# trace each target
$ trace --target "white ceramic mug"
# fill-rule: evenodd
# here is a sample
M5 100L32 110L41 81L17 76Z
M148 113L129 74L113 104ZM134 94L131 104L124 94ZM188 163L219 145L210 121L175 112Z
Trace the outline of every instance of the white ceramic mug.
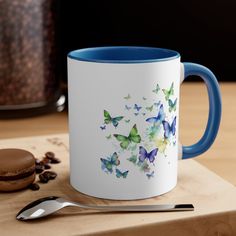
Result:
M69 125L70 145L70 177L71 185L77 190L83 193L100 198L124 200L133 199L143 199L163 194L174 188L177 182L177 165L178 157L183 159L196 156L207 150L213 142L218 131L221 115L221 98L217 80L210 70L194 63L181 63L179 53L168 49L141 47L102 47L77 50L69 53L68 58ZM187 147L180 145L178 141L179 133L179 103L180 97L179 92L181 82L189 75L200 75L207 84L210 105L208 122L205 133L198 143Z

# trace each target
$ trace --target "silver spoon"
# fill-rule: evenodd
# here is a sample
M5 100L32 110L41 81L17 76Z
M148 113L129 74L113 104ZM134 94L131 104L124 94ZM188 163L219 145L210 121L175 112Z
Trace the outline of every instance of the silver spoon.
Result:
M87 205L66 200L62 198L54 196L50 196L48 197L42 198L32 202L24 207L17 215L16 218L19 220L29 220L41 218L49 215L65 207L70 206L74 206L86 209L92 209L104 211L115 212L156 212L179 211L193 211L195 207L191 204L183 204L153 205L115 205L111 206L107 205L100 206L96 205Z

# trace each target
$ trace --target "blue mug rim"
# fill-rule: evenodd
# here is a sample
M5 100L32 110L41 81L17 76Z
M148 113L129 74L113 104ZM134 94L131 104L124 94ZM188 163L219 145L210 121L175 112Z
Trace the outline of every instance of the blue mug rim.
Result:
M68 58L74 59L80 61L103 63L145 63L165 61L174 60L172 59L180 58L180 54L176 51L170 49L162 48L151 47L137 46L105 46L103 47L93 47L74 50L68 53Z

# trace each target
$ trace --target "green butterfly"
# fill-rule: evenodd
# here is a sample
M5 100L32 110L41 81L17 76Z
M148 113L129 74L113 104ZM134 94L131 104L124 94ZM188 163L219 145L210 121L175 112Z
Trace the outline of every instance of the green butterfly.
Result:
M110 140L112 137L111 133L110 135L106 136L107 140Z
M136 164L137 160L137 155L133 155L127 159L129 161L133 163L134 164Z
M168 100L169 108L169 112L176 111L177 97L173 103L171 99Z
M141 137L138 133L138 129L137 131L136 123L132 128L128 136L121 135L119 134L115 134L113 135L120 143L121 148L123 149L127 149L129 145L133 142L134 143L140 143L141 141Z
M162 89L162 90L165 95L165 98L167 102L172 94L173 96L174 94L174 88L173 90L174 86L173 81L169 90L166 89Z
M151 91L157 94L158 93L160 89L159 84L157 84L155 89Z
M105 124L109 124L112 123L115 128L117 127L119 123L117 123L125 117L121 116L120 116L112 118L108 112L109 111L104 110L104 122Z
M128 95L124 97L124 99L129 100L131 97L129 93Z
M149 107L146 107L146 110L152 112L153 108L153 105Z

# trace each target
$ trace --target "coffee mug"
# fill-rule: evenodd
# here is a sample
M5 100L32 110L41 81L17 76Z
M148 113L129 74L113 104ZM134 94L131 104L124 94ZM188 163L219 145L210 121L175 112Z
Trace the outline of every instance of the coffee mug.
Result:
M205 67L197 64L180 62L180 54L175 51L161 48L141 47L100 47L96 48L90 48L73 51L68 54L68 78L69 112L70 167L70 183L77 190L91 196L108 199L125 200L143 199L160 195L172 190L177 185L177 165L178 159L185 159L197 156L206 151L212 144L218 132L221 116L221 97L218 83L212 72ZM206 84L209 97L209 113L207 126L203 136L196 144L189 146L182 146L179 142L179 103L180 97L179 92L181 83L188 75L196 75L201 77Z

